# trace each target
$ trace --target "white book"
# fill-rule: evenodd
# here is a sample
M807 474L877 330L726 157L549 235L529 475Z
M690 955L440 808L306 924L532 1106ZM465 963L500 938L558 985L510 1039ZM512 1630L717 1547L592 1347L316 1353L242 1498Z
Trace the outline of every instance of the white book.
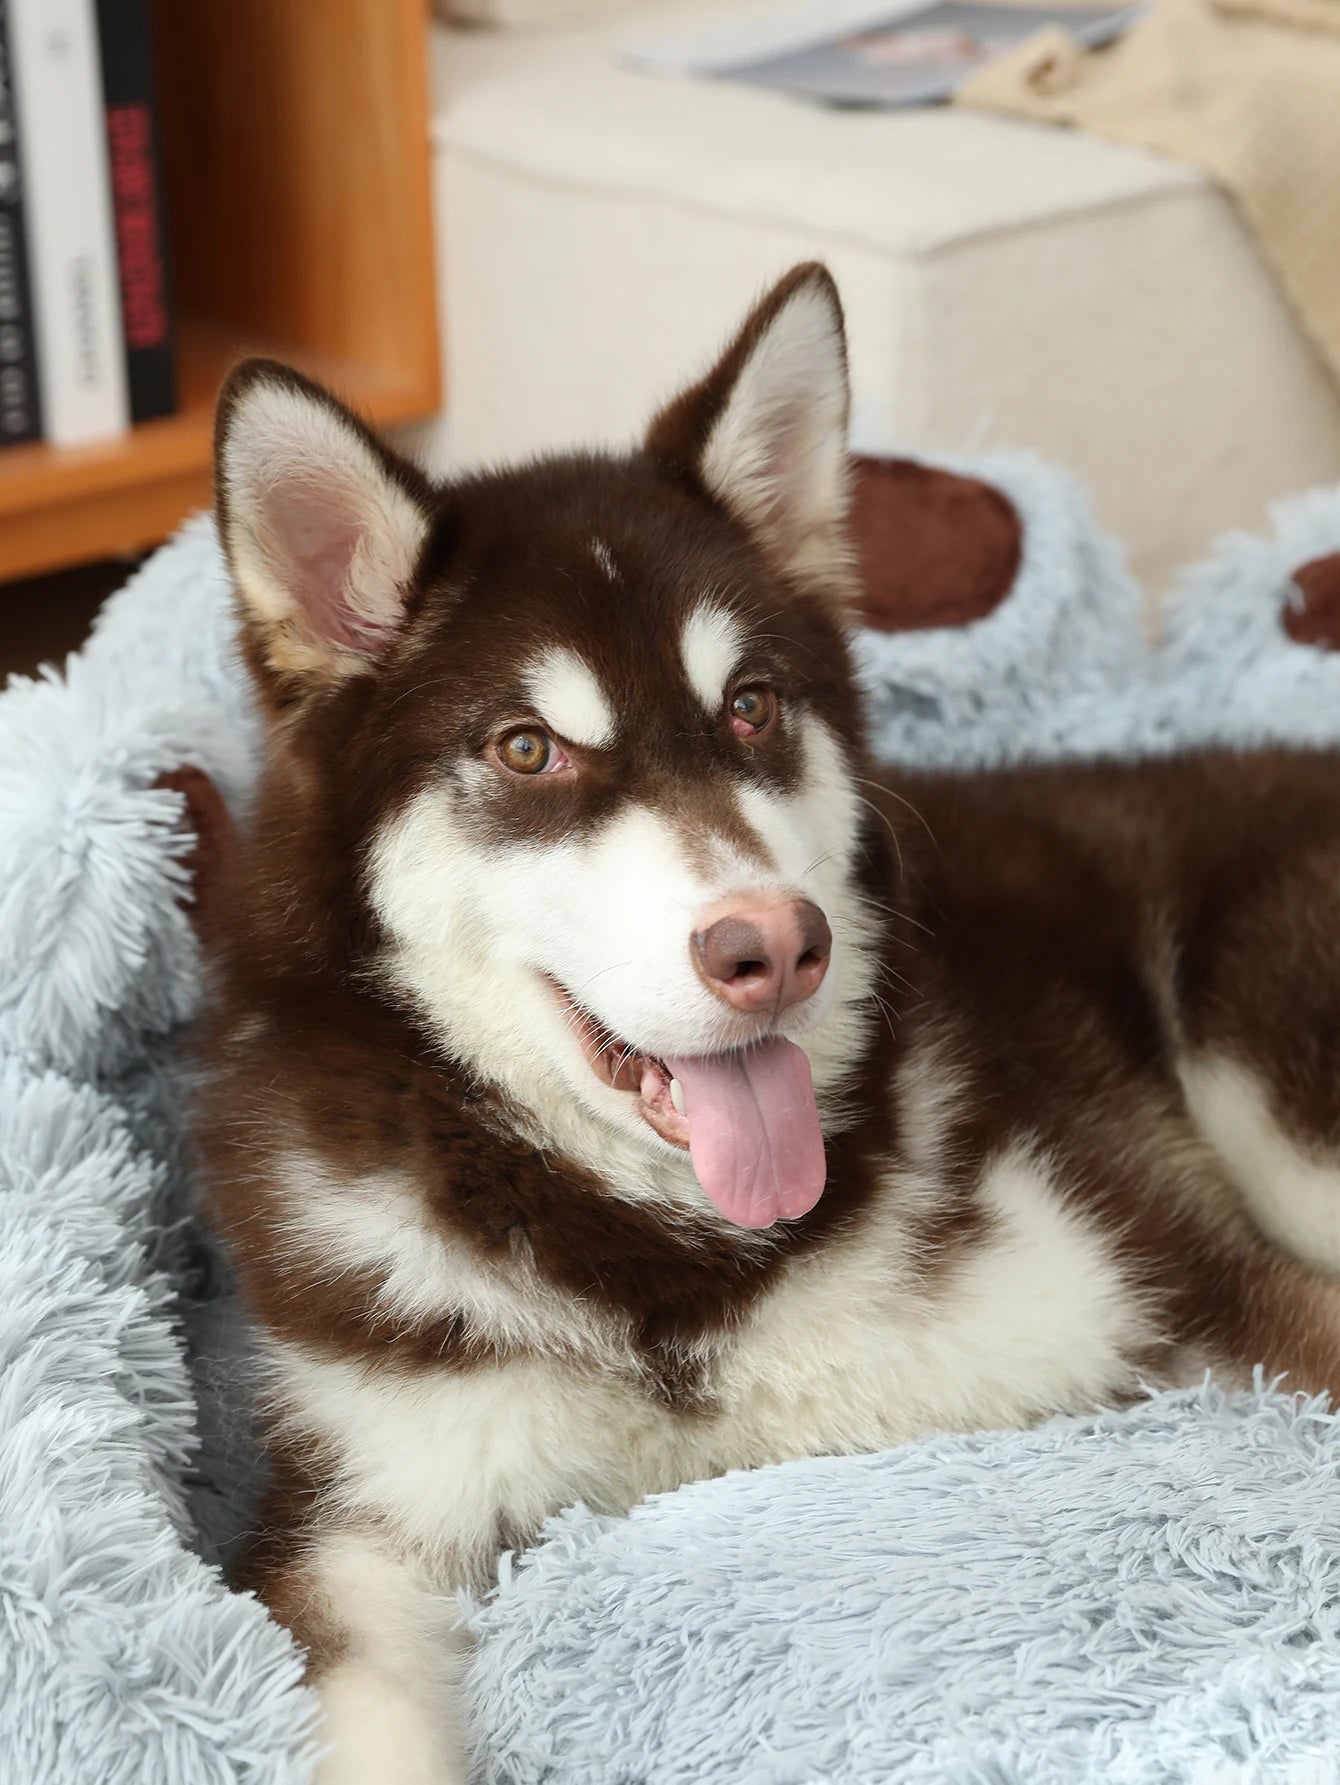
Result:
M26 213L39 380L45 437L55 444L73 445L117 434L129 424L129 410L95 0L7 0L19 127L26 174Z

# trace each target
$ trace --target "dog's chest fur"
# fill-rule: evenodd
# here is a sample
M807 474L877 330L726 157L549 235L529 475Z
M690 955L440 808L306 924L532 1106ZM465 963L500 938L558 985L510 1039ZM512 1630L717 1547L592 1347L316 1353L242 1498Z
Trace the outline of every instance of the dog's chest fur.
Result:
M973 1102L941 1040L930 1033L881 1072L896 1145L867 1153L860 1125L836 1144L832 1209L822 1227L782 1238L736 1235L706 1216L668 1241L659 1220L555 1160L535 1161L491 1135L487 1215L478 1217L460 1147L435 1175L416 1142L341 1150L338 1121L318 1149L297 1138L280 1146L240 1238L270 1331L266 1350L278 1432L291 1443L317 1446L329 1503L391 1524L454 1571L479 1573L500 1544L526 1538L549 1512L576 1499L610 1512L687 1479L807 1454L876 1448L933 1428L1025 1423L1043 1413L1129 1393L1140 1361L1159 1353L1159 1320L1105 1227L1068 1203L1054 1163L1020 1131L963 1175L956 1152ZM391 1124L363 1116L357 1126L388 1133Z

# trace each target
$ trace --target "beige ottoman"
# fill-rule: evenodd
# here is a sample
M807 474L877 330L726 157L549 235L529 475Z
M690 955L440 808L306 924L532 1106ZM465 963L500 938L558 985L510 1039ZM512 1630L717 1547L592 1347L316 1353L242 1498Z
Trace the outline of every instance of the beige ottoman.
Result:
M711 353L757 291L796 259L822 257L836 274L848 310L859 431L915 451L1027 446L1078 471L1093 491L1102 519L1128 541L1135 569L1155 588L1225 527L1256 524L1273 496L1340 476L1340 402L1224 199L1192 171L1145 154L1072 134L945 109L894 114L827 110L726 83L650 76L620 65L616 48L631 35L703 17L682 4L535 35L435 31L435 164L450 456L471 463L575 443L624 443L658 402Z

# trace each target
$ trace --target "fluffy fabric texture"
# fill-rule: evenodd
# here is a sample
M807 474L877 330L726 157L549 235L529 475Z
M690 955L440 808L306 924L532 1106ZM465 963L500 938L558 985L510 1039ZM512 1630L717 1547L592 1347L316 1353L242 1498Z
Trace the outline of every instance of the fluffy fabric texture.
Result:
M497 1785L619 1782L623 1785L775 1785L912 1780L974 1785L1290 1780L1333 1779L1340 1707L1340 1559L1335 1542L1340 1423L1321 1403L1261 1392L1230 1399L1209 1387L1195 1394L1165 1394L1126 1412L1054 1421L1029 1433L940 1436L875 1456L813 1459L695 1484L642 1503L626 1521L574 1510L551 1522L543 1545L503 1566L499 1588L475 1616L482 1643L474 1680L476 1713L487 1735L478 1779Z
M1139 702L1148 687L1148 652L1140 630L1141 594L1125 570L1118 546L1097 529L1085 494L1074 479L1025 454L992 454L973 459L943 461L946 468L991 484L1005 494L1023 521L1022 558L1012 591L991 613L969 625L900 633L865 631L857 639L875 745L888 761L975 767L1015 759L1083 753L1105 714L1120 728L1127 701Z
M181 796L152 788L158 775L187 763L203 768L237 804L255 774L255 732L230 649L226 588L211 526L195 523L105 609L94 637L64 675L13 681L0 702L0 1605L0 1779L19 1785L293 1785L310 1776L315 1710L294 1644L254 1600L231 1594L211 1562L234 1534L253 1460L218 1416L220 1356L201 1345L193 1371L183 1334L213 1330L218 1312L190 1224L181 1116L186 1087L175 1050L200 993L199 957L187 909Z
M1017 453L946 463L950 468L995 484L1025 518L1022 560L1012 593L992 613L969 626L900 633L862 631L856 642L876 749L885 760L945 767L988 767L1030 761L1161 755L1204 746L1248 747L1269 742L1322 746L1340 741L1340 653L1293 641L1284 618L1302 599L1293 571L1340 548L1340 489L1315 490L1276 505L1271 535L1230 534L1203 563L1187 570L1163 607L1159 640L1145 637L1142 595L1125 570L1119 548L1096 528L1086 496L1068 475Z
M1055 1423L1034 1434L931 1440L879 1458L820 1460L682 1489L617 1522L568 1512L478 1611L481 1781L859 1780L900 1776L958 1781L1308 1779L1308 1743L1336 1727L1335 1426L1322 1412L1261 1391L1240 1400L1166 1396L1131 1414ZM217 1566L245 1517L254 1475L237 1326L215 1260L192 1225L180 1027L200 1000L199 958L188 914L182 798L153 784L184 763L206 770L240 813L258 761L255 723L232 649L226 582L209 522L190 524L106 609L93 639L63 675L12 682L0 704L0 1778L35 1785L301 1784L312 1771L315 1708L291 1640L252 1601L229 1594ZM1141 640L1139 596L1070 480L1027 458L997 457L948 466L1001 487L1024 519L1023 559L1010 596L973 626L860 640L880 749L891 759L950 764L1170 748L1185 741L1340 738L1340 658L1288 639L1282 627L1297 565L1340 549L1340 491L1282 508L1273 540L1234 539L1187 581L1157 652Z

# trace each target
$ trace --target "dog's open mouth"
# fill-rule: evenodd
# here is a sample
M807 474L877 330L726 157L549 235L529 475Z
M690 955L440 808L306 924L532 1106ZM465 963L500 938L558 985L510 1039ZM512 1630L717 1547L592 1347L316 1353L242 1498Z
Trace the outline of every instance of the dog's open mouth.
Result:
M614 1089L638 1095L642 1114L652 1128L670 1143L686 1150L690 1147L690 1126L683 1109L682 1091L663 1060L640 1053L606 1029L590 1011L576 1002L555 980L551 982L590 1067L600 1079Z
M804 1214L817 1202L826 1182L826 1160L808 1058L794 1042L775 1036L746 1048L708 1055L657 1057L640 1052L613 1034L556 982L550 981L592 1072L612 1089L636 1096L640 1115L666 1142L689 1151L698 1182L722 1214L738 1225L757 1229Z

